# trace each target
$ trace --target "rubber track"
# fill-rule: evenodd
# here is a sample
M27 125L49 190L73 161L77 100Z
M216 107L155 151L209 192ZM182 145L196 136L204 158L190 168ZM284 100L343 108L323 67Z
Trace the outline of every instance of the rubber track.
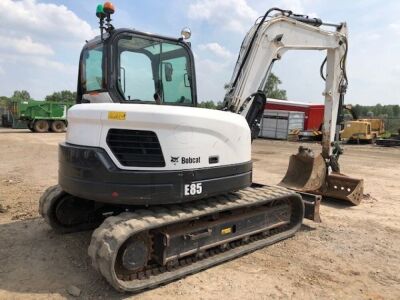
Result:
M287 189L276 186L265 186L258 188L247 188L234 193L225 194L191 203L179 205L174 205L168 209L161 207L139 210L132 213L125 212L117 216L109 217L94 231L88 251L95 269L99 271L114 288L120 291L138 292L145 289L149 289L210 267L287 238L293 236L300 227L304 214L304 205L299 195ZM285 231L269 237L201 260L157 275L153 275L148 278L125 281L118 278L114 270L114 265L119 248L129 237L139 233L175 223L182 222L218 212L252 206L256 206L282 199L291 199L297 211L292 212L292 218L296 218L295 222Z
M54 210L54 206L59 199L69 194L63 191L60 185L55 185L46 189L40 198L39 203L39 213L52 228L55 232L64 234L65 233L70 233L88 230L96 228L101 222L91 222L79 224L71 226L65 226L59 223L56 218Z
M55 185L46 189L45 191L40 198L39 203L39 212L40 214L45 220L54 230L58 232L62 231L58 225L53 221L51 217L51 213L52 207L54 204L59 198L60 197L64 195L65 193L59 185Z

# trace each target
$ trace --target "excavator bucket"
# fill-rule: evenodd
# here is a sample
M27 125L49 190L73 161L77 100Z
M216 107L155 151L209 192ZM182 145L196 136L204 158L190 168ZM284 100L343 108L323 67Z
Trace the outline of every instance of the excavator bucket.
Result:
M281 186L301 192L312 192L318 190L324 186L327 172L326 164L321 154L315 157L310 149L300 146L298 154L290 156L289 166L285 176L279 184Z
M319 192L322 196L330 198L339 199L344 200L350 202L354 205L358 205L361 201L363 196L363 179L360 179L349 177L340 173L332 173L328 176L325 184Z
M340 173L334 172L328 175L326 163L321 154L315 157L312 150L300 146L297 154L290 157L289 166L285 176L278 185L300 192L303 192L320 195L324 197L344 200L354 205L358 205L360 203L363 196L363 180L346 176L346 175Z

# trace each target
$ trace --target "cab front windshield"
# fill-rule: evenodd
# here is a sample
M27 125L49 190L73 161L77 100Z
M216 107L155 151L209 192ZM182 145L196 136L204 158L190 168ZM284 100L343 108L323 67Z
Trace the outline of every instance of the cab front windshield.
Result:
M118 65L118 89L125 102L140 103L190 105L193 104L191 84L191 68L189 55L187 50L181 45L177 43L156 40L140 37L130 34L125 34L117 41Z

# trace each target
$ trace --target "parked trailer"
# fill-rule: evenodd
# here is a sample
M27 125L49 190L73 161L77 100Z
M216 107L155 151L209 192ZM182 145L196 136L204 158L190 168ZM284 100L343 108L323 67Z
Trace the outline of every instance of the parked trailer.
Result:
M55 132L65 132L67 125L67 110L75 103L69 102L36 101L34 100L23 101L19 100L13 100L9 103L7 112L2 115L2 122L4 127L19 128L28 128L32 131L41 133L50 131Z

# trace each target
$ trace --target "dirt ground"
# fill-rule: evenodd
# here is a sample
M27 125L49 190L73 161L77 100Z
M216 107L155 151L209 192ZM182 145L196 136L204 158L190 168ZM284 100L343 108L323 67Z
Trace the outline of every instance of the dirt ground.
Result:
M91 268L87 253L91 232L63 235L55 235L38 215L38 200L43 190L57 182L57 144L64 139L64 134L33 134L28 131L0 129L0 299L58 299L71 297L66 290L71 284L79 288L83 299L116 299L134 297L138 299L354 299L400 299L400 148L380 148L369 145L345 145L345 153L341 158L342 172L365 180L365 198L361 205L353 207L337 202L324 202L320 210L324 222L319 224L306 220L301 230L295 237L245 256L161 287L135 295L117 293ZM255 163L255 180L262 183L277 184L285 172L290 154L295 153L299 144L280 141L258 140L253 144L253 156ZM318 144L306 144L317 150Z

